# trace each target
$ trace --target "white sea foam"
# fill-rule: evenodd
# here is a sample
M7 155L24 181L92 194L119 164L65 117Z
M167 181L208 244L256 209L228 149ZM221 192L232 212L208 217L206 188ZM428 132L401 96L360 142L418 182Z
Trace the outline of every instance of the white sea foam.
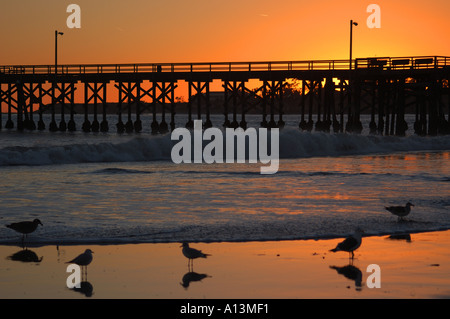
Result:
M6 146L0 149L0 166L25 165L41 165L112 162L131 162L154 161L160 160L171 161L171 151L175 142L170 140L170 134L157 136L143 135L126 139L91 140L87 143L74 143L75 139L59 144L49 142L45 145L21 146ZM335 134L315 132L311 133L300 131L294 128L286 128L280 131L280 158L300 158L322 156L338 156L415 151L435 151L450 150L450 136L423 137L417 136L400 137L368 135L344 134Z

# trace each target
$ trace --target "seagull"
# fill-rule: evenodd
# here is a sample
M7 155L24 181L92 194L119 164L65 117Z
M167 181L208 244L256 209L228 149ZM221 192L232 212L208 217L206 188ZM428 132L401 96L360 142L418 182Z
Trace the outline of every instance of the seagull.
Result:
M193 259L199 258L208 258L206 257L211 255L207 254L206 254L199 250L192 248L190 248L188 243L187 242L183 242L183 244L179 247L183 247L182 252L185 257L188 258L188 268L191 262L193 265Z
M43 226L43 225L39 219L35 219L32 221L26 221L15 223L10 224L5 226L23 234L22 238L22 242L26 237L26 235L35 231L39 224Z
M354 250L355 250L360 247L362 240L362 235L364 232L361 228L357 228L354 234L349 236L343 241L337 245L334 249L330 250L331 252L344 251L351 253L351 257L353 260L354 256Z
M411 210L411 206L415 206L411 203L409 202L404 206L395 206L385 207L385 209L392 213L394 215L398 216L400 220L403 220L403 217L407 216L410 212Z
M87 266L91 263L93 258L92 253L93 253L90 249L86 249L84 253L82 254L81 254L72 260L66 263L76 264L80 266L85 266L87 272Z

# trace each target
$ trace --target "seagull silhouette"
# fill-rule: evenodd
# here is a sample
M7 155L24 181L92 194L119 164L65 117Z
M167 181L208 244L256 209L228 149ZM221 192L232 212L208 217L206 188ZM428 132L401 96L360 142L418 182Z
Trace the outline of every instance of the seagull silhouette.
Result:
M43 259L43 257L38 257L36 253L31 250L25 249L19 251L8 257L8 259L15 261L18 261L26 263L29 262L40 263Z
M87 273L87 266L92 262L93 258L92 254L94 253L89 249L86 249L84 253L81 254L75 258L68 262L65 263L67 263L76 264L80 266L85 266L86 271Z
M338 274L342 275L347 278L354 281L356 290L360 291L362 287L362 273L360 269L350 264L342 267L334 266L330 266L331 269L335 269L336 270Z
M415 206L412 203L408 202L405 206L395 206L385 207L385 209L392 213L394 215L398 216L399 218L399 220L403 220L403 217L407 216L410 212L411 210L411 206Z
M189 267L191 263L193 266L193 259L200 258L207 258L207 256L211 256L210 254L206 254L201 251L194 248L189 247L189 245L187 242L183 242L183 244L179 247L183 247L182 252L185 257L188 258L188 267Z
M43 225L39 219L35 219L32 221L26 221L14 223L5 226L16 231L23 234L22 237L22 241L26 238L27 234L34 232L37 228L39 224L43 226Z
M344 251L349 252L351 255L352 260L354 257L354 251L360 247L362 240L362 235L364 232L361 228L357 228L354 234L353 234L348 237L343 241L337 245L334 249L330 250L331 252Z
M187 290L191 282L200 281L205 278L209 277L211 277L206 274L201 274L194 272L190 271L183 276L182 281L180 284Z

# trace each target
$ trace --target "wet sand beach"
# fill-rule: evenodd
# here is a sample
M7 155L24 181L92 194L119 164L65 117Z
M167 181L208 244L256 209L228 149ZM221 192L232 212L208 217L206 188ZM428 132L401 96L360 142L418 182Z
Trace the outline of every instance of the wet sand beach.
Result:
M450 298L450 230L438 232L418 233L392 238L388 236L364 237L361 247L356 251L354 261L349 260L347 252L328 252L343 239L252 242L191 243L191 247L200 249L211 256L194 260L193 269L188 269L188 260L184 257L179 243L157 243L110 245L80 245L29 247L24 249L19 245L0 246L0 299L84 299L88 298L109 299L270 299L399 298ZM94 251L94 258L87 271L87 278L83 277L82 290L67 289L66 281L69 276L66 263L87 249ZM370 288L367 282L373 272L366 269L373 264L379 265L381 288Z

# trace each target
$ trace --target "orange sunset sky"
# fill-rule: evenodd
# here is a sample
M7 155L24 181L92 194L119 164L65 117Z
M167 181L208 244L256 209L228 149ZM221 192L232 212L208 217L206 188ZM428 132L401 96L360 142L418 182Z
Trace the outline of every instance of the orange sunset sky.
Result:
M450 56L450 0L373 0L369 1L351 0L317 0L313 1L293 0L136 0L67 0L1 0L0 5L0 32L1 36L0 65L19 64L54 64L54 30L63 31L64 35L58 39L58 63L63 64L94 63L139 63L257 61L327 59L347 59L349 55L349 20L353 19L360 24L353 29L353 57L384 56L443 55ZM66 24L67 14L66 9L71 2L81 6L81 29L69 29ZM370 14L365 11L371 2L381 6L381 29L369 29L365 23Z

